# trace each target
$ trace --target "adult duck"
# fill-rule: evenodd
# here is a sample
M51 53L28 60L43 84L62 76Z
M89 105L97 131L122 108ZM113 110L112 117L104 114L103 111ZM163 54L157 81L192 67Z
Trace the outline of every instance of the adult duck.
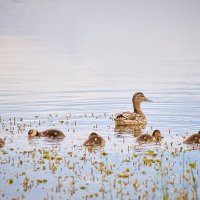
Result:
M133 112L124 112L118 115L117 116L114 120L115 120L115 125L118 126L138 126L145 127L147 123L147 120L145 114L142 112L141 107L141 103L145 101L148 102L152 102L151 100L144 96L145 95L141 92L138 92L133 95L132 102L134 110Z

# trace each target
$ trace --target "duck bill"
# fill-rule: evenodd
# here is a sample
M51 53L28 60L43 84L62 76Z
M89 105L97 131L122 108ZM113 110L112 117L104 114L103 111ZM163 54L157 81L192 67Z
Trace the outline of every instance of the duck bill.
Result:
M145 97L144 101L149 102L153 102L153 101L149 99L146 97Z

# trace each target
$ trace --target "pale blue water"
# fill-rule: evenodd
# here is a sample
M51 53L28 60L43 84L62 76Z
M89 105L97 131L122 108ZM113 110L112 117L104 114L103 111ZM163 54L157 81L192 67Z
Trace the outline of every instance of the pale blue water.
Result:
M114 122L108 118L123 111L132 110L131 100L133 93L141 91L154 102L150 103L144 103L142 107L148 119L148 124L144 132L150 132L152 127L161 130L167 142L169 129L172 135L177 135L176 142L180 142L186 133L196 133L200 128L200 45L199 2L189 3L185 1L165 2L156 1L155 5L146 1L142 2L130 1L125 2L115 1L58 1L48 0L42 1L0 0L0 116L4 121L15 117L34 127L38 127L38 121L35 116L44 121L40 128L57 127L64 131L73 132L73 126L60 124L59 121L72 114L71 123L77 120L76 134L69 134L61 148L67 145L69 152L73 142L80 146L91 131L95 130L102 132L103 136L112 138L112 142L107 144L106 151L111 152L111 158L115 157L115 152L121 149L113 149L112 144L116 142L121 144L122 141L114 136ZM17 129L14 130L14 136L9 135L1 128L1 136L12 140L8 147L16 147L25 149L35 147L28 143L26 135L29 127L27 126L23 135L17 136ZM4 186L5 200L11 197L9 187ZM51 122L47 122L50 114L54 116L58 114L58 118L53 118ZM49 146L49 142L42 141L39 146ZM196 153L189 155L192 159L196 157ZM8 173L15 173L12 167ZM92 113L100 118L92 118ZM131 142L125 137L127 144ZM97 123L98 129L93 128Z

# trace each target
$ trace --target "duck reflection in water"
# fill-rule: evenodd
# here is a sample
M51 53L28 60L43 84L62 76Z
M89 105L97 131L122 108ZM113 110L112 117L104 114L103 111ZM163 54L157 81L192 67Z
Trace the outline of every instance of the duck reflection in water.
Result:
M115 126L115 127L114 131L116 132L115 136L116 134L116 137L120 137L124 134L130 134L134 136L134 137L138 137L142 134L142 130L146 127L144 126Z

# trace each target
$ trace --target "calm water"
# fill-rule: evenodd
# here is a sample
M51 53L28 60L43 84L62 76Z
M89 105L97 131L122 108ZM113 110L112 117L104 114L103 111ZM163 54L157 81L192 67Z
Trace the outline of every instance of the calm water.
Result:
M33 148L39 142L39 146L52 146L46 141L38 141L31 143L27 141L27 133L29 126L38 127L38 123L43 121L39 128L44 129L55 126L66 132L69 131L67 138L61 145L61 149L68 145L69 152L73 143L81 145L90 132L94 130L101 132L103 136L112 138L112 142L108 143L106 151L111 153L111 160L115 158L115 152L121 152L119 148L112 148L113 143L121 144L124 138L128 145L132 143L127 136L121 139L116 137L113 130L114 122L109 118L115 114L124 111L132 110L131 99L133 94L138 91L142 91L146 96L153 100L153 103L144 103L142 107L148 118L148 124L144 132L149 132L153 127L161 130L167 141L169 137L168 132L177 137L176 142L180 141L180 137L188 133L197 132L200 128L200 23L199 2L189 3L185 1L165 2L144 2L128 1L124 3L117 1L62 1L46 0L42 1L12 0L5 1L0 0L0 116L9 128L9 118L23 119L26 126L23 134L18 136L16 126L13 135L8 133L1 127L1 136L10 141L6 149L16 147L21 150ZM5 190L5 200L16 196L16 192L9 194L10 190L6 183L8 178L4 178L4 187L0 190L0 194ZM58 120L66 120L66 116L71 116L68 126L61 124ZM12 167L8 169L1 177L8 177L4 174L16 174ZM188 157L195 158L197 153L192 153ZM75 121L78 122L77 128L73 126ZM76 194L74 198L82 198ZM38 198L45 198L41 194ZM65 149L60 153L64 155ZM55 184L53 178L51 183ZM31 194L27 193L29 199ZM70 134L75 130L75 134Z

